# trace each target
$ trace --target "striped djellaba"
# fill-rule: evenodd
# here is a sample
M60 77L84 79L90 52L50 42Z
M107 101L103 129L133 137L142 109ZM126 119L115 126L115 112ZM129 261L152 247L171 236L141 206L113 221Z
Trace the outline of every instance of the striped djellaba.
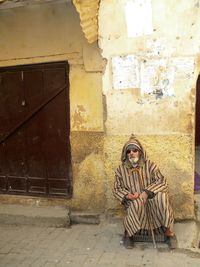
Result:
M155 229L165 231L166 228L172 228L174 220L172 209L169 202L167 182L157 166L147 158L146 153L139 141L132 135L127 143L123 147L121 159L122 163L115 171L115 177L113 193L116 198L123 204L124 204L127 210L127 214L124 220L124 227L130 237L137 233L143 231L149 231L151 226ZM141 151L140 161L137 167L133 167L127 158L127 148L129 145L133 145ZM145 204L143 199L139 198L132 200L127 200L126 196L129 194L134 194L135 192L142 193L144 190L148 190L148 192L153 193L153 197L148 199Z

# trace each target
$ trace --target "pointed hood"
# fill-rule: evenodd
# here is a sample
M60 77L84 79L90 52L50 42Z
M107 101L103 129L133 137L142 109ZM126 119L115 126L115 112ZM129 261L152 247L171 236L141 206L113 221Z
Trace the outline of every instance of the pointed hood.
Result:
M121 158L122 164L124 164L128 166L126 167L131 167L129 161L127 159L127 151L130 147L134 147L140 151L141 151L141 156L140 165L146 161L147 159L146 153L138 139L136 138L134 134L132 134L129 139L125 144L122 150Z

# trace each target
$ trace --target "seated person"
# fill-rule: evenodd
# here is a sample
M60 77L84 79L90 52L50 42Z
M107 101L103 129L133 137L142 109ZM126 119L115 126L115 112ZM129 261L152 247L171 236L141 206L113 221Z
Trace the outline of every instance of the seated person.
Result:
M167 182L156 165L148 159L145 151L139 141L132 135L129 140L124 146L122 150L121 161L121 165L115 170L115 179L113 192L115 197L126 207L127 214L124 220L124 225L125 231L123 240L126 248L133 248L133 242L132 238L134 234L149 231L151 226L155 231L156 228L159 233L162 231L166 236L170 248L176 248L177 244L177 240L173 230L173 225L174 221L173 212L169 202ZM150 214L147 214L147 207ZM150 224L149 220L151 220L151 225Z

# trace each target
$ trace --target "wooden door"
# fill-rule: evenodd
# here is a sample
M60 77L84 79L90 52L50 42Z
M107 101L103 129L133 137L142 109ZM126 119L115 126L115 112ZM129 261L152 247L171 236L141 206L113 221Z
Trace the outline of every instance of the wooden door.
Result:
M65 197L71 197L72 192L71 169L70 144L69 139L70 126L69 119L69 96L68 65L65 61L60 63L42 64L9 68L4 68L0 70L0 117L1 121L0 128L0 192L8 194L18 194L40 196Z

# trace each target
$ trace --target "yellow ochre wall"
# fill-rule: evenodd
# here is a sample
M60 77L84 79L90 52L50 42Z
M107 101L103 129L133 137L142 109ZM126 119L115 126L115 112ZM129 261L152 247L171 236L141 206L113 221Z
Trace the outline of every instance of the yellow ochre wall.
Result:
M120 162L121 148L133 132L143 144L150 158L158 164L162 172L167 178L169 185L170 196L176 219L189 219L194 217L194 154L195 98L196 82L200 67L199 52L200 5L199 1L191 1L155 0L142 2L150 2L152 13L152 32L141 34L137 37L128 37L124 8L128 0L101 0L98 15L98 43L88 44L81 30L79 16L74 7L71 3L52 3L4 10L0 10L0 66L7 66L64 60L68 60L70 67L70 117L71 129L70 136L72 156L73 184L74 193L71 200L63 200L14 197L1 196L1 201L31 203L36 201L42 204L50 203L64 205L75 210L88 211L106 211L117 213L123 210L112 194L113 178L114 170ZM151 83L155 86L163 82L172 68L170 79L172 79L173 94L160 96L158 92L142 93L140 80L137 87L118 89L113 89L113 71L112 58L116 56L125 56L132 55L138 59L140 77L145 76L140 65L151 63L153 73ZM171 64L182 58L186 65L178 66ZM195 62L193 69L187 66L187 62L191 62ZM167 67L163 62L167 62Z
M113 170L119 165L122 146L133 132L142 143L150 158L157 163L161 170L168 180L170 196L176 219L188 219L194 217L194 151L195 101L196 80L199 72L200 16L200 1L183 1L165 0L139 1L150 3L152 15L152 32L145 31L138 35L127 35L127 27L125 13L125 6L128 0L101 0L99 12L99 45L102 51L102 57L108 61L103 76L103 92L107 104L105 128L106 132L104 144L105 162L105 169L107 180L106 189L107 209L114 212L119 211L120 207L112 196L113 176ZM141 80L146 75L141 68L142 64L152 64L152 68L148 73L154 73L150 77L154 85L162 81L162 77L166 76L168 71L172 70L171 77L174 94L161 96L151 93L141 93L141 81L135 88L119 89L113 88L113 68L112 57L133 55L139 60L139 71ZM138 24L138 28L145 23L146 17L142 16ZM172 66L172 62L176 62L181 58L184 63L180 66L176 65ZM167 61L169 69L162 65L163 60ZM193 67L188 67L187 62L194 62Z
M103 148L103 115L102 92L102 60L97 43L89 44L85 38L80 26L79 15L72 3L67 3L52 3L0 10L0 67L47 62L63 61L68 60L70 68L69 76L70 84L70 117L71 129L70 136L72 159L73 183L73 196L71 200L49 200L37 198L26 198L1 195L1 201L12 203L16 202L29 203L36 202L40 204L46 204L50 203L54 204L66 205L76 210L104 210L104 187Z

